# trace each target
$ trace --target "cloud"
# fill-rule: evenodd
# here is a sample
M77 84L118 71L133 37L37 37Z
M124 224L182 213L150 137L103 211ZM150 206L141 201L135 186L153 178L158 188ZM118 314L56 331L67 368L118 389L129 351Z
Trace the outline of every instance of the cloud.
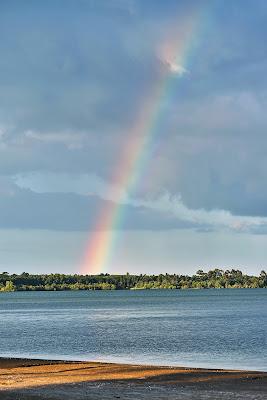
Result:
M11 181L10 178L0 176L0 197L2 197L4 196L8 198L14 196L16 193L18 188L17 188L16 184Z
M173 102L166 122L162 128L162 139L158 133L156 145L157 149L152 155L151 160L148 164L146 171L149 180L142 180L142 188L144 193L148 195L160 193L165 190L173 195L181 194L183 200L189 208L211 210L218 209L227 210L234 215L253 216L267 216L266 196L267 192L264 183L267 177L266 144L266 138L265 134L267 127L266 111L267 101L267 92L259 94L254 92L240 91L230 91L225 93L209 95L205 98L196 94L196 98L184 99L181 95L179 99L180 103Z
M215 231L220 232L225 231L245 233L267 233L267 217L235 215L228 210L220 209L207 210L203 208L194 209L187 206L182 199L181 195L175 196L167 193L151 200L145 200L141 198L135 199L126 196L124 204L118 203L122 197L120 188L106 182L93 175L74 174L40 173L18 175L13 178L14 184L5 187L14 194L15 184L33 200L33 207L38 207L46 200L51 208L57 207L58 199L61 198L63 210L69 199L73 197L73 204L77 203L84 214L88 213L88 216L97 209L112 208L120 207L122 213L125 217L119 229L133 229L139 228L155 230L162 229L189 228L201 231ZM87 221L84 226L84 217L76 217L76 228L83 230L85 226L93 228ZM74 219L76 211L69 209L63 221ZM42 218L36 225L42 227Z
M174 219L172 214L167 211L154 210L150 207L139 204L124 204L118 205L115 201L104 199L92 193L82 194L75 193L70 191L70 187L62 185L58 192L56 186L52 192L37 192L18 186L7 178L1 178L0 183L0 228L41 229L72 231L93 231L97 225L98 218L107 210L116 210L118 206L120 207L120 211L123 216L122 224L112 228L122 230L137 230L183 229L192 225L186 221L181 221Z
M127 199L126 192L120 186L108 182L102 179L97 174L73 173L52 172L44 171L40 171L36 172L17 174L12 177L13 182L21 189L27 189L39 194L46 193L72 193L84 196L95 195L103 199L117 202L123 198Z
M70 149L81 148L86 137L86 133L76 132L42 132L38 132L29 130L24 133L24 136L27 138L32 139L47 143L59 143L63 144Z
M165 194L156 200L150 201L141 201L136 203L162 212L168 212L172 214L174 218L184 222L191 223L196 228L198 227L203 230L210 229L220 232L226 229L233 232L243 232L249 233L253 232L258 233L266 233L267 227L267 217L257 217L233 215L232 213L226 210L215 209L208 211L204 209L189 209L183 202L181 196L172 196Z
M174 57L173 54L168 54L170 51L163 48L158 51L158 53L157 57L162 67L162 64L166 70L169 72L181 77L185 74L189 72L188 71L182 64L177 62Z
M169 70L173 73L179 75L177 76L182 76L186 73L188 73L188 71L181 65L175 63L169 62L167 62L167 64L169 68Z

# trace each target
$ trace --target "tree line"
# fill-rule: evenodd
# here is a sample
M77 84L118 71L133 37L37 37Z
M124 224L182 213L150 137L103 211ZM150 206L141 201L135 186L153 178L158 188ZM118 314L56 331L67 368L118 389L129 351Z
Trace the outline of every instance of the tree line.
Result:
M51 291L74 290L105 290L146 289L197 289L220 288L267 288L267 274L263 269L258 276L247 275L236 269L226 270L222 270L217 268L206 272L200 269L192 276L176 274L170 274L148 275L144 274L138 275L134 275L127 273L124 275L112 275L108 274L90 275L80 275L76 274L72 275L60 274L31 274L24 272L20 274L10 274L7 272L0 273L0 291Z

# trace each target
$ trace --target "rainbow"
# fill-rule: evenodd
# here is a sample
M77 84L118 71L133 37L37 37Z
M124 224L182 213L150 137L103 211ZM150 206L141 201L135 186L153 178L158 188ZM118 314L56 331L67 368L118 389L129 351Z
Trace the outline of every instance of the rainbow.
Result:
M145 100L141 105L139 114L134 125L127 134L126 143L120 159L115 167L111 182L121 189L120 197L116 203L110 202L110 206L102 210L96 220L97 222L91 234L90 234L80 272L83 274L98 274L107 270L116 246L115 245L118 238L118 229L124 219L124 209L123 205L127 200L127 194L133 193L145 171L146 166L150 159L150 150L153 143L160 133L159 125L164 117L164 109L163 105L165 101L169 100L176 87L176 82L179 82L186 70L195 42L195 33L200 22L202 11L198 10L193 14L184 20L183 24L178 26L174 25L167 34L167 38L159 48L159 57L161 60L164 68L158 80Z

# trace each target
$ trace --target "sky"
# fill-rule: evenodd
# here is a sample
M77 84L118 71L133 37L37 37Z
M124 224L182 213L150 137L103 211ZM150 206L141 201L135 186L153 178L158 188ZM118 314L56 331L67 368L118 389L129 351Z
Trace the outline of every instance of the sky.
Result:
M226 2L222 0L46 0L0 0L0 270L9 272L62 273L92 272L95 257L85 255L92 250L95 237L99 237L99 251L107 254L97 268L97 273L194 273L197 269L238 268L248 273L256 274L266 267L267 259L267 113L267 49L267 5L265 0L238 0ZM106 224L100 224L108 209L112 216ZM132 164L127 158L133 154Z

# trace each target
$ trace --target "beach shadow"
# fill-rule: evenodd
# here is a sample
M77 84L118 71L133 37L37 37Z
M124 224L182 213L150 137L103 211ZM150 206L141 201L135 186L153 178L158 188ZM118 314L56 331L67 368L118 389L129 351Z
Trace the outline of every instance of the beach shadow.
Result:
M239 399L246 400L265 400L267 391L267 373L260 373L231 371L227 372L221 371L197 370L187 372L181 371L181 373L165 374L150 377L134 378L130 379L121 377L112 379L100 380L91 380L75 381L76 375L71 375L72 380L67 383L50 384L19 388L0 390L0 400L77 400L108 400L112 399L131 400L168 400L209 400L235 400ZM91 369L90 365L89 368L76 368L78 370ZM64 372L73 371L67 368Z

